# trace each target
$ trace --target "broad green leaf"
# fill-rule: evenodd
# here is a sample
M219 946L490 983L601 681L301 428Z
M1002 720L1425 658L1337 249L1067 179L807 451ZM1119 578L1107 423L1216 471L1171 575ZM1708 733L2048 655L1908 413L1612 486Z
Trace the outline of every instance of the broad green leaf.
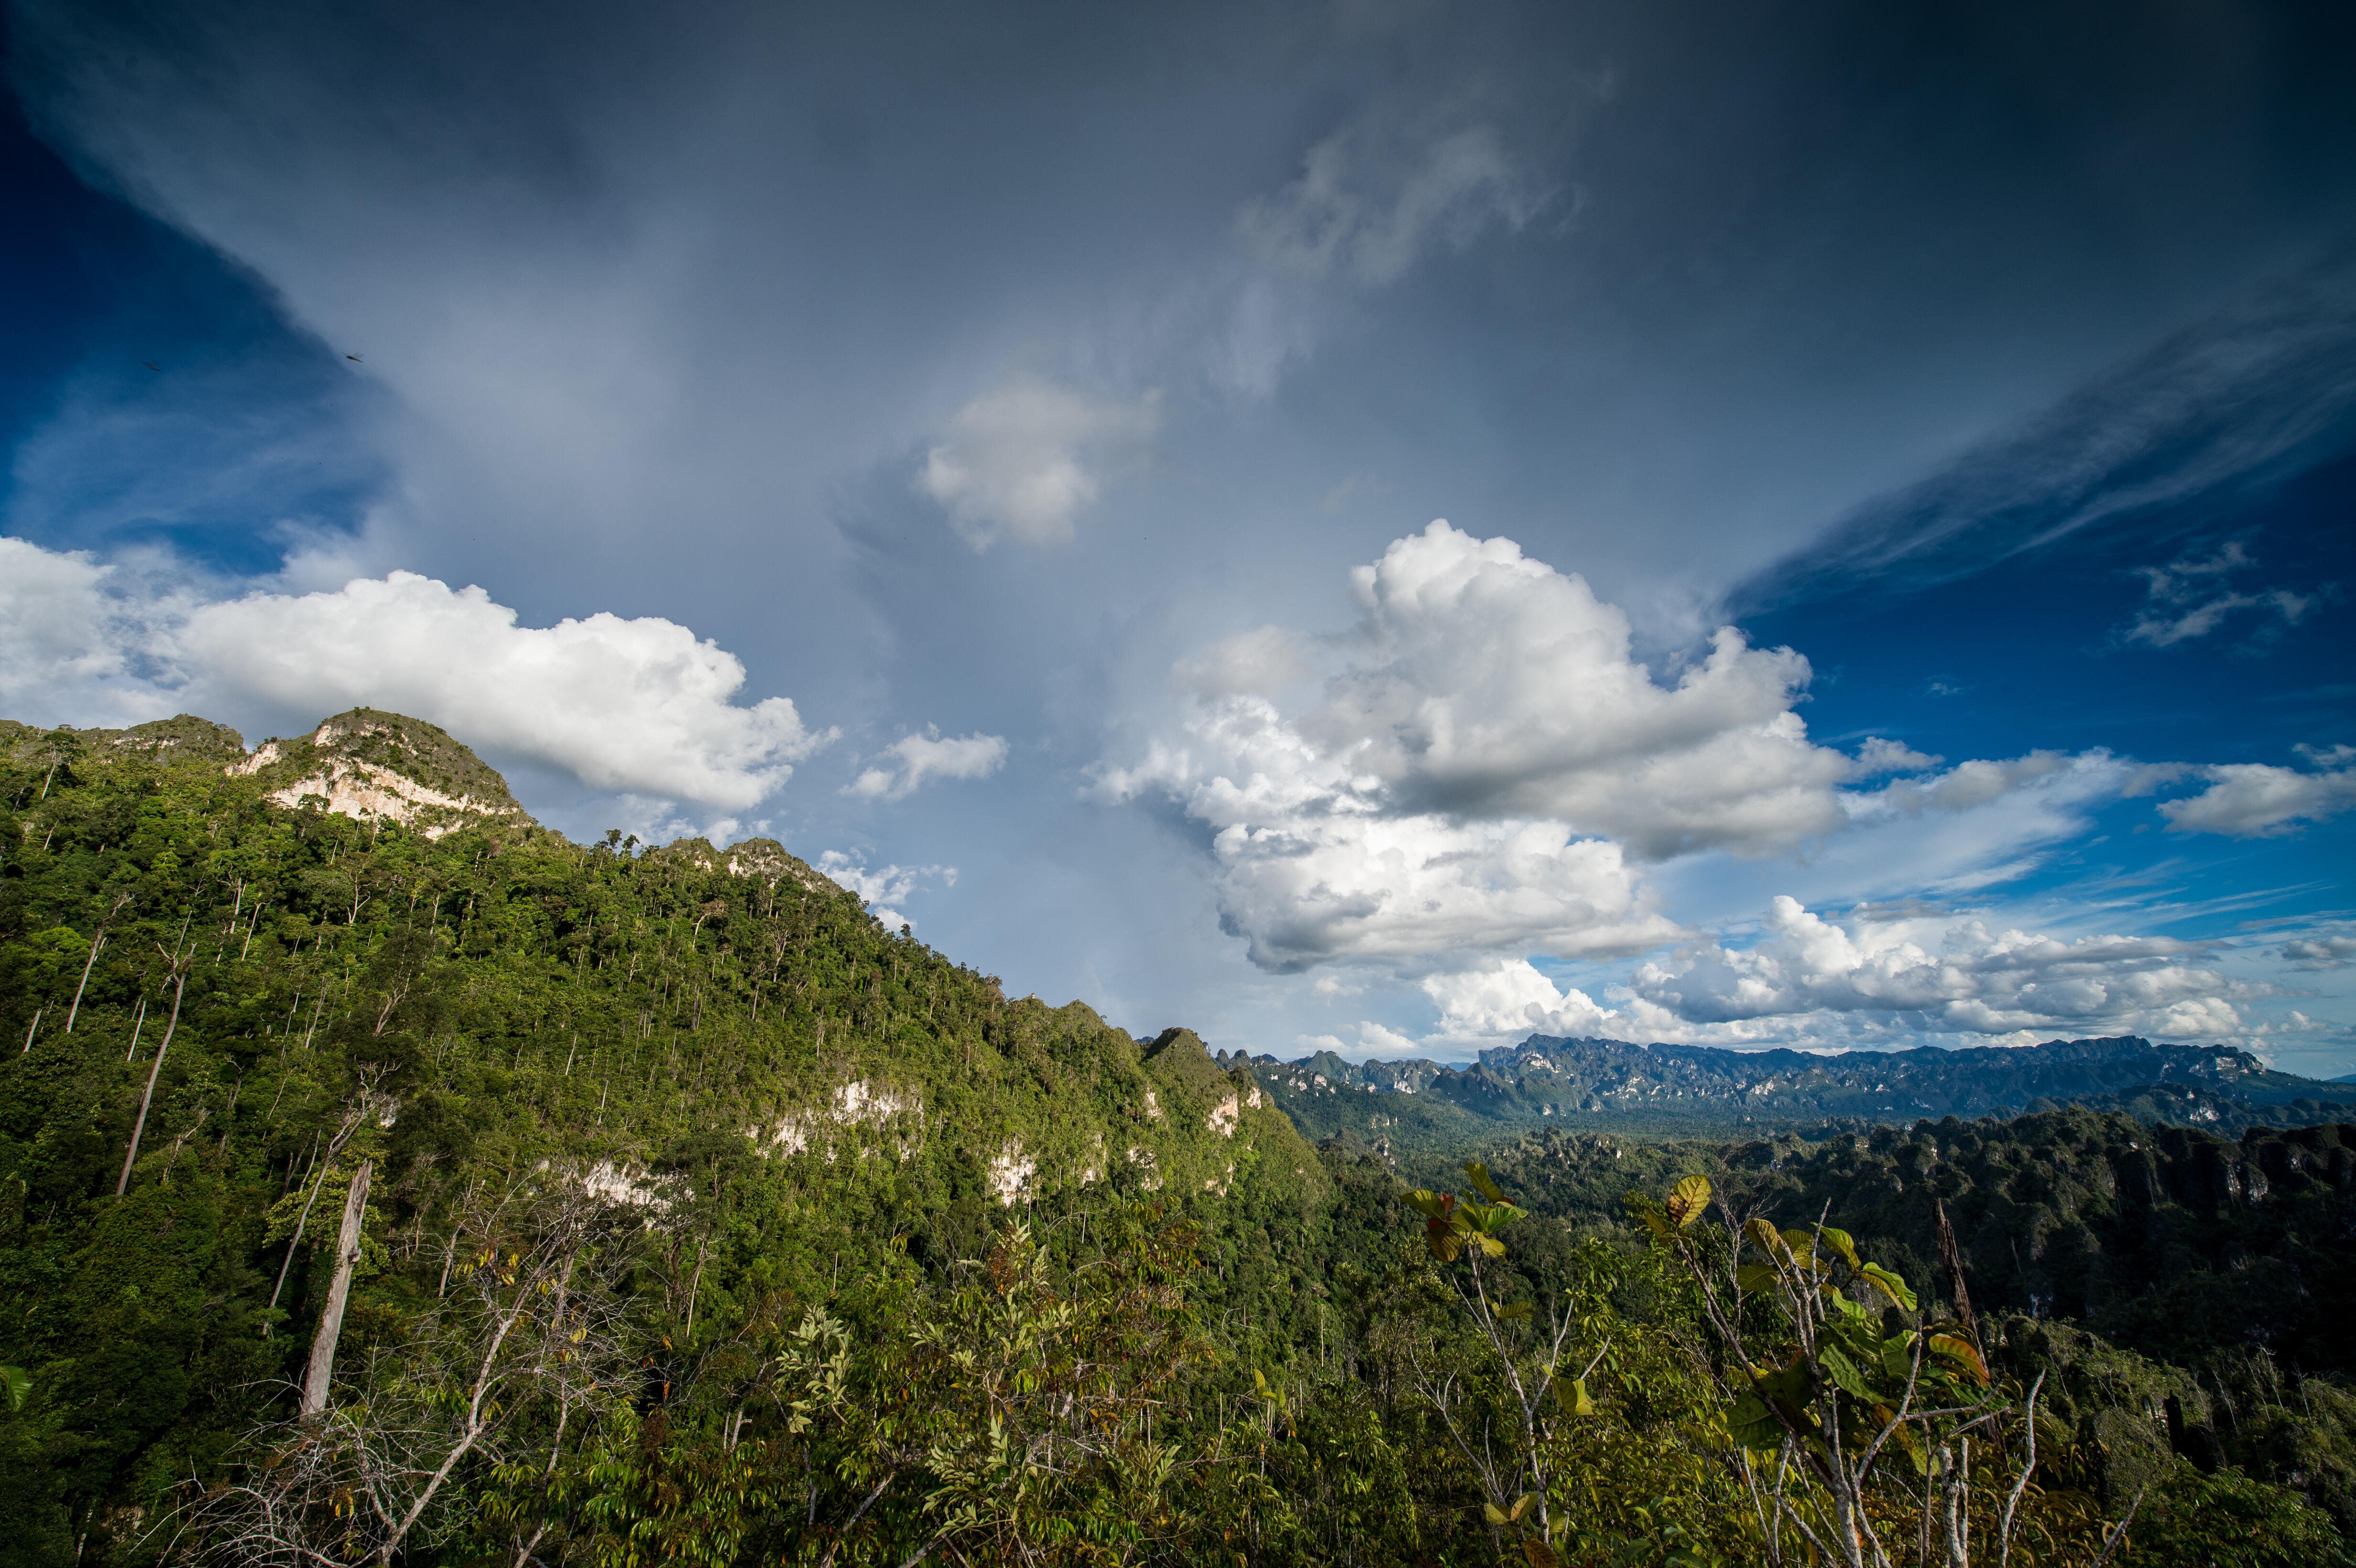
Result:
M1504 1256L1506 1250L1504 1243L1490 1236L1481 1235L1477 1239L1481 1247L1487 1255L1495 1257Z
M1976 1381L1984 1384L1989 1381L1987 1369L1977 1349L1968 1341L1952 1335L1933 1335L1929 1341L1929 1351L1962 1366L1971 1373Z
M1490 1203L1499 1203L1505 1201L1505 1195L1492 1178L1484 1163L1478 1161L1466 1161L1462 1167L1474 1189Z
M1834 1383L1843 1391L1862 1401L1871 1402L1879 1397L1855 1364L1841 1349L1826 1345L1818 1352L1819 1364Z
M1564 1415L1576 1418L1592 1415L1597 1408L1585 1386L1583 1377L1557 1382L1556 1389L1558 1402Z
M1704 1212L1711 1194L1711 1186L1706 1176L1693 1175L1681 1179L1672 1190L1666 1205L1669 1217L1680 1227L1688 1226Z
M1882 1350L1881 1366L1884 1376L1893 1381L1902 1384L1911 1374L1912 1364L1912 1336L1911 1332L1885 1341Z
M1856 1252L1852 1237L1845 1231L1826 1226L1821 1230L1822 1243L1849 1264L1854 1269L1860 1269L1864 1266L1860 1262Z
M1534 1538L1526 1538L1521 1543L1524 1555L1531 1568L1559 1568L1559 1558L1552 1547L1544 1541Z
M1536 1493L1526 1493L1517 1499L1506 1516L1508 1522L1519 1522L1536 1500Z
M1528 1320L1533 1317L1533 1304L1526 1301L1499 1307L1494 1309L1494 1316L1500 1319Z
M1783 1231L1780 1236L1781 1241L1797 1261L1804 1264L1813 1260L1815 1249L1814 1236L1810 1232L1794 1228Z
M1427 1240L1429 1248L1434 1256L1442 1263L1453 1263L1462 1251L1462 1243L1454 1234L1442 1231L1428 1232Z
M1753 1294L1773 1287L1777 1281L1778 1272L1772 1264L1762 1263L1740 1264L1736 1273L1738 1287L1742 1294Z
M1862 1266L1862 1275L1894 1304L1909 1311L1916 1309L1917 1296L1901 1276L1877 1264L1868 1263Z
M1783 1438L1783 1428L1766 1402L1751 1392L1736 1397L1728 1413L1729 1433L1742 1446L1754 1449L1775 1447Z
M29 1394L32 1386L29 1375L24 1369L14 1366L0 1366L0 1388L5 1388L9 1408L13 1412L21 1411Z
M1252 1370L1256 1389L1260 1397L1267 1397L1270 1392L1270 1387L1261 1371L1256 1367Z
M1405 1201L1431 1219L1442 1219L1446 1217L1451 1205L1448 1198L1424 1189L1419 1189L1406 1194Z
M1501 1527L1509 1522L1508 1515L1494 1504L1484 1502L1483 1507L1484 1515L1491 1524Z

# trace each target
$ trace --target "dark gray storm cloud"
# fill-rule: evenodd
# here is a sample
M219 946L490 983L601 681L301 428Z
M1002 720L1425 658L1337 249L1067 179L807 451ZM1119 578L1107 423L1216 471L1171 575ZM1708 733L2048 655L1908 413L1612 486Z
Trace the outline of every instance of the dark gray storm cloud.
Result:
M2319 265L2356 211L2356 114L2348 8L2309 5L1453 5L1358 0L1322 5L206 5L16 0L10 68L35 123L87 176L218 251L323 363L369 393L317 402L318 437L350 475L339 516L303 517L300 586L405 569L485 592L530 630L595 612L667 619L743 660L741 701L789 697L812 736L841 732L763 809L798 846L968 870L925 933L1019 982L1160 1016L1289 1018L1300 997L1244 971L1199 879L1200 845L1077 800L1098 763L1152 728L1178 660L1255 626L1348 626L1350 571L1439 517L1587 581L1630 618L1640 659L1697 650L1730 591L1794 558L1816 571L1909 571L2021 485L2084 457L1988 443L2059 404L2067 444L2148 421L2128 398L2070 395L2144 354L2247 388L2261 414L2212 442L2297 443L2277 372L2327 382L2347 325L2340 293L2301 326L2244 302L2265 278L2330 293ZM120 442L115 472L19 460L7 516L50 549L102 544L146 457ZM930 728L1006 741L996 772L859 794ZM68 402L20 453L84 453L145 394L123 383L107 408ZM2115 464L2049 493L2098 511L2125 472ZM170 483L213 496L184 468L202 441L178 438ZM254 516L254 539L290 539L285 518Z

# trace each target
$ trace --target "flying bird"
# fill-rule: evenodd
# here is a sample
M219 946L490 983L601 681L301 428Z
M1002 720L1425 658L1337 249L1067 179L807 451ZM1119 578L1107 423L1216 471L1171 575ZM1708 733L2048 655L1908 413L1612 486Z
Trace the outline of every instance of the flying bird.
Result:
M348 360L355 362L362 362L361 357L354 354L348 354L344 356Z
M151 362L142 360L142 363L152 371L156 371L160 372L160 367Z

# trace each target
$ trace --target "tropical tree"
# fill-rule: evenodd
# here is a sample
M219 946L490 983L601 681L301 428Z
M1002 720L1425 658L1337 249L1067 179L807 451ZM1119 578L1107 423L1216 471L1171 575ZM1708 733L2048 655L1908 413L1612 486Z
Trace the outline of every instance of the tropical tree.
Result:
M1711 1225L1712 1185L1698 1174L1680 1180L1663 1203L1636 1200L1631 1206L1696 1287L1701 1319L1719 1352L1710 1364L1726 1403L1730 1464L1743 1480L1768 1562L1832 1562L1848 1568L1893 1568L1901 1558L1960 1568L1975 1563L2009 1563L2037 1468L2036 1404L2043 1374L2025 1392L1997 1383L1963 1324L1932 1318L1901 1276L1859 1256L1850 1235L1826 1224L1780 1230L1764 1217L1742 1217L1721 1197ZM2126 1519L2094 1541L2088 1568L2105 1562L2125 1540ZM2068 1550L2071 1520L2062 1509L2046 1544Z

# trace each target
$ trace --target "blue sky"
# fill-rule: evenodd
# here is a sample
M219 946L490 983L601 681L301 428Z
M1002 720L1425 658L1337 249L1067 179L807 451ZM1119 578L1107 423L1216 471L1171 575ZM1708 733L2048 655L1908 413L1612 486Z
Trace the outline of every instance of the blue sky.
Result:
M1458 5L1352 0L1291 8L567 6L14 5L9 17L0 236L0 712L85 725L201 710L260 740L363 701L447 724L568 832L772 834L1018 992L1087 999L1134 1030L1186 1021L1223 1048L1454 1056L1530 1031L1831 1048L2122 1033L2242 1043L2297 1072L2356 1071L2356 107L2342 90L2356 40L2341 7L2196 4L2171 8Z

